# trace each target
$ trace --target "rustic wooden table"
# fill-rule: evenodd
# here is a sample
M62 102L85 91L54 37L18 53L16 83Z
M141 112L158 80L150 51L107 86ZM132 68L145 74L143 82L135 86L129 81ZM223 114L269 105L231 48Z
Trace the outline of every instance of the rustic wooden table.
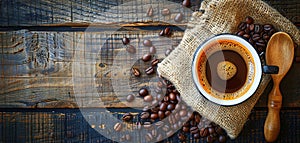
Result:
M121 117L123 113L129 111L138 112L119 101L125 100L127 92L135 92L140 88L149 84L151 79L145 76L139 79L128 79L124 70L116 69L121 72L114 72L115 62L123 62L130 65L144 66L138 62L134 63L126 63L128 57L115 57L125 49L121 41L121 37L128 36L138 47L138 40L148 38L157 42L157 55L161 59L165 57L164 53L166 49L176 47L183 37L185 28L193 11L199 9L201 0L193 0L190 8L181 7L182 0L159 1L151 0L140 0L136 1L126 0L101 0L95 1L73 0L63 0L59 1L51 0L30 1L22 0L0 0L0 49L0 142L112 142L94 130L95 126L88 123L79 109L86 109L85 112L97 120L104 118L102 114L109 110L115 117ZM283 96L283 107L281 111L281 132L278 138L278 142L300 142L300 66L298 62L294 62L290 71L281 84L281 89ZM263 126L267 112L267 96L272 86L271 82L253 110L242 132L238 138L228 142L265 142L263 134ZM298 0L279 1L275 0L264 0L300 28L300 4ZM122 81L131 85L129 90L116 93L115 81ZM158 36L159 31L168 26L173 29L173 36L163 39ZM98 89L89 93L77 91L74 87L97 87ZM182 22L177 23L173 20L177 13L182 13L184 17ZM169 8L172 12L167 16L162 16L160 12L164 8ZM142 102L129 106L137 109L145 106L141 99L135 99ZM149 18L146 14L151 5L153 9L153 16ZM178 142L177 138L173 136L164 141ZM89 70L81 69L88 66ZM296 49L296 56L300 54ZM141 53L144 49L138 49Z

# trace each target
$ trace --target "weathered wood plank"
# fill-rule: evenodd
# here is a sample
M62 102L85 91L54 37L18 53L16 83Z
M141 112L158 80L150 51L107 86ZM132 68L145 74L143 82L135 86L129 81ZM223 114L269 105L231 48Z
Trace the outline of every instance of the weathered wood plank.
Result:
M25 110L23 109L18 111L1 110L0 115L0 133L1 135L0 142L102 142L109 143L113 142L97 132L103 126L109 127L109 125L105 125L103 119L109 120L108 119L106 114L111 114L120 119L124 113L121 111L114 111L106 112L106 110L87 110L83 113L78 109L59 109L43 110L39 109ZM251 114L240 135L236 140L229 140L226 142L265 142L263 131L263 125L267 114L267 110L255 110ZM296 109L292 110L286 109L281 109L281 132L278 138L278 142L296 142L300 140L300 127L299 120L300 110ZM165 142L179 142L176 134L163 141ZM196 142L193 140L188 137L186 142ZM128 113L129 110L123 111ZM134 122L138 119L134 118ZM203 142L203 140L199 140L199 142ZM138 138L131 138L134 140ZM137 140L132 142L138 142Z
M157 50L156 58L163 59L165 50L177 45L180 41L183 35L183 31L174 31L173 37L159 37L157 34L160 30L139 30L135 29L129 33L127 31L77 32L45 32L23 31L17 31L1 33L1 58L0 71L1 75L0 92L0 106L5 107L40 108L62 108L66 107L70 108L81 107L142 107L145 105L139 97L131 105L124 102L128 94L132 93L136 94L139 88L154 84L155 76L148 76L144 73L141 78L134 78L129 72L132 66L138 67L142 71L148 67L139 59L143 54L148 52L148 48L142 46L143 39L151 39ZM299 100L300 89L298 88L300 67L299 63L295 63L281 86L284 95L283 107L300 107ZM137 47L137 53L133 55L127 53L120 39L125 35L131 39L131 44ZM261 100L260 99L256 107L266 107L266 98L270 89L267 89ZM86 91L85 87L90 87L96 95Z
M109 0L111 1L103 0L93 1L71 0L63 0L59 1L51 0L32 1L24 0L2 0L0 3L0 26L34 26L46 24L76 23L92 23L96 22L105 23L123 23L157 21L163 21L169 23L175 24L173 19L177 13L182 12L185 17L182 23L188 22L188 18L194 10L198 9L201 0L192 0L192 8L185 8L181 7L182 0L161 1L147 0L140 0L136 1L128 0ZM298 24L300 23L299 12L299 5L298 0L279 1L277 0L263 0L276 9L291 21ZM170 8L172 14L168 16L162 16L160 11L164 8ZM146 14L147 10L151 5L153 8L153 17L147 17Z

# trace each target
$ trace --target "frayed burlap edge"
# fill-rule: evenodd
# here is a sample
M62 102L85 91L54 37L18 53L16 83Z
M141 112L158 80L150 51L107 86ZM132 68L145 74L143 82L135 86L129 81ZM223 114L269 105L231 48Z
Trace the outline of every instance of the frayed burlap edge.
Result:
M291 22L281 15L275 10L262 1L256 0L241 0L237 1L233 0L225 0L221 1L217 0L204 0L201 6L200 10L205 12L195 12L189 23L182 40L178 47L165 59L158 66L158 73L172 82L181 94L184 101L196 111L197 111L203 116L219 125L225 129L230 138L235 139L242 129L252 109L262 93L271 79L269 75L264 75L258 89L253 96L244 102L235 106L221 106L213 103L204 98L198 91L192 80L191 68L193 55L197 47L205 40L217 34L224 33L232 33L237 31L237 25L244 20L246 16L250 16L254 18L256 23L265 24L272 24L277 30L289 33L297 44L299 45L300 41L300 34L298 29Z

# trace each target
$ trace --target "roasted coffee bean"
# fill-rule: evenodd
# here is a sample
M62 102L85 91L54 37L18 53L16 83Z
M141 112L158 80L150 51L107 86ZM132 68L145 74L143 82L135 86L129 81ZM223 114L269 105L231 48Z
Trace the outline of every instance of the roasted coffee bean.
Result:
M170 130L166 133L167 137L169 137L174 134L174 131L172 130Z
M249 38L248 42L253 45L255 41L251 38Z
M179 134L177 135L179 140L181 141L185 141L186 139L185 135L181 133L177 133Z
M148 95L144 96L144 101L147 102L151 102L153 100L153 96L151 95Z
M160 88L165 87L165 86L162 81L158 81L157 84L158 87Z
M183 19L183 14L181 13L179 13L175 16L174 21L177 22L181 22Z
M242 31L246 29L247 27L246 23L245 22L241 22L238 27L240 31L241 29Z
M156 141L160 141L164 139L163 138L162 134L158 134L156 138Z
M128 122L132 120L133 116L129 113L125 113L122 118L123 121Z
M255 24L254 28L254 32L257 33L258 33L262 32L262 28L261 25L257 24Z
M165 102L160 105L160 109L161 111L165 111L167 108L168 104Z
M206 141L209 143L210 143L214 142L214 138L211 136L207 136Z
M171 35L171 31L170 27L166 27L164 30L164 35L166 36L170 36Z
M147 15L148 17L152 17L153 15L153 10L152 6L150 6L147 11Z
M267 24L263 26L265 31L269 31L274 28L273 27L273 26L269 24Z
M170 14L170 10L166 8L162 10L161 9L161 14L164 16L166 16Z
M156 49L155 46L151 46L149 49L149 53L151 54L155 54L156 53Z
M266 45L264 41L264 40L261 39L257 41L256 44L257 45L263 47L267 46Z
M215 129L213 127L209 127L208 130L210 134L214 134L215 133Z
M164 97L163 101L166 102L170 101L169 100L169 96L164 96Z
M170 104L167 106L167 110L172 111L174 108L175 110L175 105L174 104Z
M135 96L131 94L129 94L126 99L128 102L132 102L135 98Z
M200 131L200 135L201 137L205 137L208 136L209 132L207 128L202 128Z
M259 34L258 35L257 33L252 36L253 41L257 41L261 38Z
M175 109L173 110L178 111L181 109L181 105L179 103L175 105Z
M164 29L163 29L159 32L159 36L164 36Z
M183 132L184 132L188 133L190 130L190 128L188 127L184 127L182 128Z
M136 48L135 47L131 45L127 45L126 50L127 52L132 54L136 53Z
M140 115L141 120L142 119L146 119L150 117L150 116L149 112L142 112Z
M243 36L245 33L245 31L239 31L239 33L238 31L236 35L241 36Z
M248 34L244 34L243 37L248 39L249 37L250 39L250 35Z
M122 124L120 123L116 123L114 126L114 130L118 132L119 130L120 132L122 128Z
M254 31L254 26L255 28L254 24L250 24L249 26L249 30L250 32Z
M141 74L139 69L138 68L134 68L134 66L131 70L132 74L137 77L139 77Z
M269 40L270 36L267 34L263 34L263 39L265 40Z
M199 132L194 134L193 135L194 139L199 139L200 137Z
M182 5L186 7L190 7L191 5L191 4L190 0L184 0L182 3Z
M157 59L155 59L151 61L151 66L157 66L157 65L159 62L159 60ZM157 88L160 89L162 88Z
M146 54L142 56L142 60L145 62L150 61L152 57L152 55L150 54Z
M125 46L126 45L130 43L130 40L126 37L125 36L122 40L122 42Z
M153 138L153 137L151 133L147 133L145 136L146 141L149 142L154 139Z
M182 118L183 117L187 115L187 111L185 110L180 110L179 114Z
M152 41L147 39L148 40L144 40L143 43L144 46L148 47L152 46Z
M165 117L165 113L162 111L158 111L158 115L159 119L163 119Z
M141 88L139 91L139 95L143 97L149 94L147 89L145 88Z
M201 120L201 115L200 114L196 114L194 119L196 123L198 123L199 124Z
M254 23L254 19L252 17L248 16L247 16L245 20L246 23L249 24L253 24Z
M177 100L176 94L172 92L169 94L169 96L170 100L174 101Z
M158 114L156 113L154 113L150 115L150 118L154 120L158 118Z
M165 114L166 117L170 115L171 113L171 111L166 111Z
M190 130L191 133L194 134L198 133L199 131L198 127L191 127Z
M219 142L222 143L226 142L226 136L222 135L220 135L218 139Z
M145 70L145 73L148 75L150 75L154 73L154 70L152 66L151 66L149 67Z

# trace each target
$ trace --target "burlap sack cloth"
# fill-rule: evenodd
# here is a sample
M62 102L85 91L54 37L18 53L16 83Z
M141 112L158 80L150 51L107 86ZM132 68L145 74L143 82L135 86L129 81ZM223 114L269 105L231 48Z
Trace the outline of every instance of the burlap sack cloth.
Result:
M271 79L269 75L264 75L258 89L254 95L244 102L235 106L221 106L213 103L204 98L198 91L193 82L191 68L193 55L197 47L206 39L220 33L233 33L237 31L237 27L240 22L244 20L246 16L254 17L255 23L266 24L268 23L273 25L278 31L283 31L289 33L295 42L299 45L300 39L300 34L297 28L293 24L264 2L257 0L203 0L200 10L205 12L195 12L189 23L181 42L175 50L165 59L158 65L158 73L172 82L181 94L184 101L196 111L198 111L201 115L218 124L226 130L229 137L233 139L236 138L242 129L253 107L257 101L270 80Z

